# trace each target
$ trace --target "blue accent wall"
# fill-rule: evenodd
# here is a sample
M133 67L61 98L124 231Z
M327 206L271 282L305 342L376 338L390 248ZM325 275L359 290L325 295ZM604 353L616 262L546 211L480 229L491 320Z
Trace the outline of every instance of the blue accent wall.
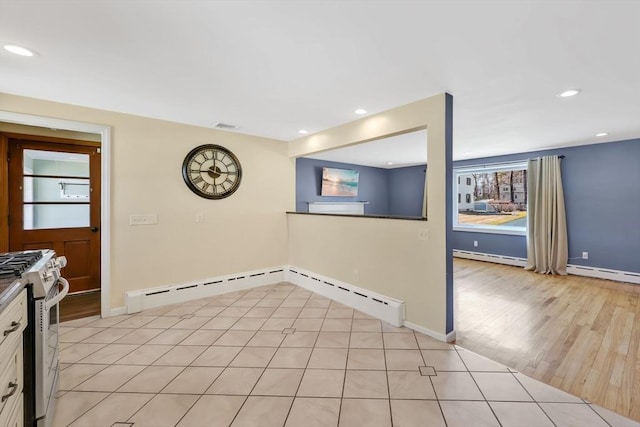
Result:
M368 201L369 205L365 205L365 214L418 217L422 217L422 208L424 193L425 173L426 165L392 169L387 169L305 158L296 158L296 212L308 212L308 202L316 202L339 201L343 202L356 201ZM349 169L360 171L358 197L333 197L321 196L322 167Z
M378 215L389 215L389 181L385 169L328 161L305 158L297 158L296 163L296 212L308 212L308 202L323 202L334 201L343 202L366 201L370 202L365 207L365 214ZM350 169L359 171L359 180L358 197L335 197L321 196L322 167Z
M452 173L447 173L445 179L445 214L446 232L445 239L446 261L446 330L447 334L454 331L454 297L453 274L453 194L454 194ZM445 97L445 171L451 171L453 164L453 96L447 93Z
M426 169L425 165L391 169L387 171L389 182L389 214L396 216L413 216L418 217L422 215Z
M569 264L587 266L640 273L640 139L565 148L454 162L454 167L522 160L547 155L566 155L562 162L562 175L565 199L569 246ZM520 236L454 231L453 248L463 250L526 258L526 237ZM582 252L589 252L589 259L584 261L581 257ZM473 247L473 240L478 240L479 247Z

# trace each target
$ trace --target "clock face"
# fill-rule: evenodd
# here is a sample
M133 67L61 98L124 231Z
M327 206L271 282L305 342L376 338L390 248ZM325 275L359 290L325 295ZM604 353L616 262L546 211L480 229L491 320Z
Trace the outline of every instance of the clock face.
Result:
M229 196L236 191L240 184L242 172L240 164L236 156L227 149L218 145L208 144L199 146L190 151L185 158L182 167L183 179L191 191L200 196L209 199L221 199Z

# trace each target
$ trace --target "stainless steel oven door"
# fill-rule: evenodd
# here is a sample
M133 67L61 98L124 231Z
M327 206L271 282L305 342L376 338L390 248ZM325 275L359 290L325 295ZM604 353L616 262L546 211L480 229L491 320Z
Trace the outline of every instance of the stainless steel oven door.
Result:
M52 423L53 409L53 400L57 387L59 364L58 338L59 332L59 302L68 292L68 282L63 278L59 278L59 282L64 286L60 290L58 283L50 288L45 298L36 300L35 363L35 380L36 384L35 399L36 418L38 419L38 425L48 425Z

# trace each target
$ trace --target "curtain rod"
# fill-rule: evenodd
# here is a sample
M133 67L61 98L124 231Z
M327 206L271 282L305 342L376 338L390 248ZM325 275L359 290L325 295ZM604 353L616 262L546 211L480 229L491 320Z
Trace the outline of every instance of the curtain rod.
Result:
M499 162L487 163L473 164L457 166L453 167L454 170L462 169L485 168L490 168L495 166L499 166L513 164L526 164L527 160L531 160L535 161L538 160L534 158L532 159L525 158L525 159L514 160L510 161ZM557 156L561 159L564 159L566 157L563 155Z
M561 155L557 156L558 158L563 159L565 158L565 155ZM533 158L535 159L530 159L528 160L537 161L537 158Z
M519 159L521 160L516 160L501 162L486 163L474 164L458 166L453 167L453 169L459 169L482 168L490 168L494 166L497 166L513 164L525 164L529 159Z

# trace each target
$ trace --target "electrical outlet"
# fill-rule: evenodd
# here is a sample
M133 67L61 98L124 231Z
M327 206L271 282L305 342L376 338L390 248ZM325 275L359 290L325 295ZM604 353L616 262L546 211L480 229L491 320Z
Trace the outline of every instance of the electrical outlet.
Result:
M588 259L588 252L582 252L582 259Z
M429 236L428 229L419 229L418 234L418 240L424 241L428 240L428 234Z
M197 214L196 212L195 221L196 223L200 223L204 222L204 214L202 212L198 212Z
M145 215L130 215L129 225L133 226L144 225L153 225L158 224L158 214L147 214Z
M478 247L478 241L476 240L473 241L473 246L476 247Z

